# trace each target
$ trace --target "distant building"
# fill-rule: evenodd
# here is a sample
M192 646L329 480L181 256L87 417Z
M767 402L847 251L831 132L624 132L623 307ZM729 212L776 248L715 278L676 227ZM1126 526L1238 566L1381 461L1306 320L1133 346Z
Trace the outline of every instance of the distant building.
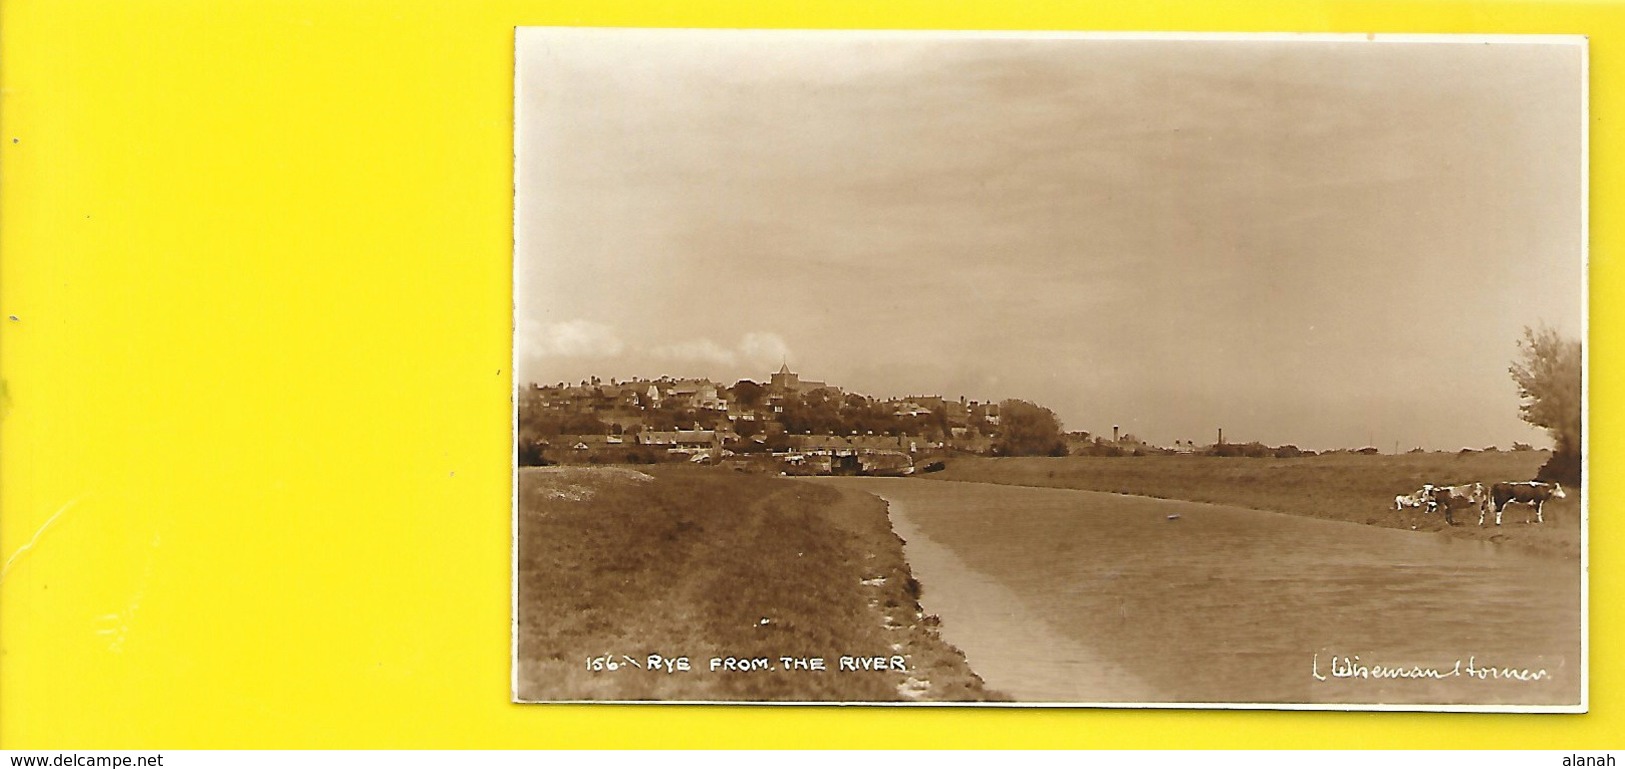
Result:
M636 435L636 442L640 445L664 449L673 452L715 451L719 453L725 442L736 442L740 437L731 431L697 429L691 430L656 431L642 431Z
M721 395L717 386L708 381L702 385L692 398L692 402L695 408L706 410L727 411L729 407L728 402Z
M911 399L899 402L892 414L898 417L913 417L930 416L932 412L930 407Z
M800 394L828 387L827 382L810 380L802 380L799 375L789 370L788 365L784 363L779 371L771 375L769 388L773 390Z
M792 435L788 437L793 448L806 454L846 454L864 451L888 450L896 452L916 452L924 448L941 448L941 442L931 442L920 436L899 435L895 436L865 435L840 436L836 435Z
M718 386L705 378L696 380L679 380L666 391L665 397L690 408L706 410L724 411L728 409L727 401L722 398Z

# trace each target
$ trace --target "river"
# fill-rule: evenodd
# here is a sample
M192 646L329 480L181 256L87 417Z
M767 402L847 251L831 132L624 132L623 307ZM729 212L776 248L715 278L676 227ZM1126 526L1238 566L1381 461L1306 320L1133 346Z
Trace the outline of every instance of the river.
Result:
M989 686L1019 702L1574 706L1580 699L1580 567L1573 559L1528 554L1495 544L1226 506L1071 490L896 478L822 478L818 482L871 492L885 499L916 577L923 585L922 607L942 620L942 637L959 647Z

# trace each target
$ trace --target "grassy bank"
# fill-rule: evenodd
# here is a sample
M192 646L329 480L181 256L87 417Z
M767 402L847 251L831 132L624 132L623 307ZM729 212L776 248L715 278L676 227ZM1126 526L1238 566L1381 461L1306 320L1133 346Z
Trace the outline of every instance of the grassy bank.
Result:
M517 695L534 700L884 701L985 699L989 696L957 650L941 641L918 607L919 585L912 579L882 502L872 496L781 479L703 468L664 466L649 468L525 468L519 475L518 630ZM842 656L902 660L903 670L840 670ZM686 657L690 671L655 672L647 668L650 654L670 659ZM727 659L767 661L766 670L727 670ZM592 670L590 660L607 654L618 669ZM822 659L827 670L811 670L813 657Z
M1550 501L1545 508L1546 525L1526 525L1527 505L1509 505L1500 528L1493 525L1493 517L1480 529L1476 513L1457 515L1458 526L1447 526L1440 515L1393 509L1394 495L1410 493L1426 482L1440 485L1530 479L1549 456L1546 452L1484 452L1468 454L1440 453L1393 455L1327 455L1286 459L1227 458L1194 456L1017 458L962 458L949 460L945 471L919 476L924 478L1080 489L1224 504L1409 530L1446 532L1451 537L1512 543L1525 549L1578 557L1580 505L1578 489L1571 490L1567 499Z

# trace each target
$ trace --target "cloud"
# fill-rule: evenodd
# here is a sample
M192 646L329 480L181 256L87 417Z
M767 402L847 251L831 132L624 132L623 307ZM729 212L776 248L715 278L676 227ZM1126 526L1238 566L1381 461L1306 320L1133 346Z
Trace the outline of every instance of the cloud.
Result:
M558 357L607 358L619 355L627 348L613 327L604 324L583 320L572 320L544 325L533 321L526 321L520 329L520 347L534 357Z
M776 333L757 331L746 332L733 344L722 343L708 337L691 338L653 346L626 341L617 326L581 319L549 323L528 319L519 322L516 341L516 364L522 376L551 380L604 375L607 366L654 375L709 371L709 376L726 377L755 374L777 367L781 361L794 359L785 340Z
M700 362L729 366L741 365L751 367L777 363L790 357L790 350L783 338L776 334L765 332L750 332L743 335L738 344L730 348L705 337L661 346L649 351L653 356L665 359Z
M652 350L651 354L657 357L677 360L698 361L728 365L735 363L737 357L734 352L707 338L702 338L659 347Z
M752 332L744 335L739 346L740 355L745 361L753 363L771 363L790 358L790 351L786 342L776 334L761 332Z

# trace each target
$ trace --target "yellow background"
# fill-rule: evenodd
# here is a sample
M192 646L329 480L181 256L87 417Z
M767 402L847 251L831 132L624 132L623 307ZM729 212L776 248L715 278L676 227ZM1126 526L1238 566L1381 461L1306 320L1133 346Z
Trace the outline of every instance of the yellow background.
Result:
M1529 2L1146 2L1095 8L1076 3L812 2L454 2L358 0L5 1L1 18L0 315L5 411L0 457L0 553L9 558L60 512L0 583L0 747L149 747L1036 746L1061 747L1620 747L1625 729L1621 633L1620 442L1620 275L1621 125L1625 123L1625 15L1620 4ZM1582 33L1592 36L1592 712L1586 716L840 708L514 706L509 701L509 418L512 29L516 25L1538 33Z

